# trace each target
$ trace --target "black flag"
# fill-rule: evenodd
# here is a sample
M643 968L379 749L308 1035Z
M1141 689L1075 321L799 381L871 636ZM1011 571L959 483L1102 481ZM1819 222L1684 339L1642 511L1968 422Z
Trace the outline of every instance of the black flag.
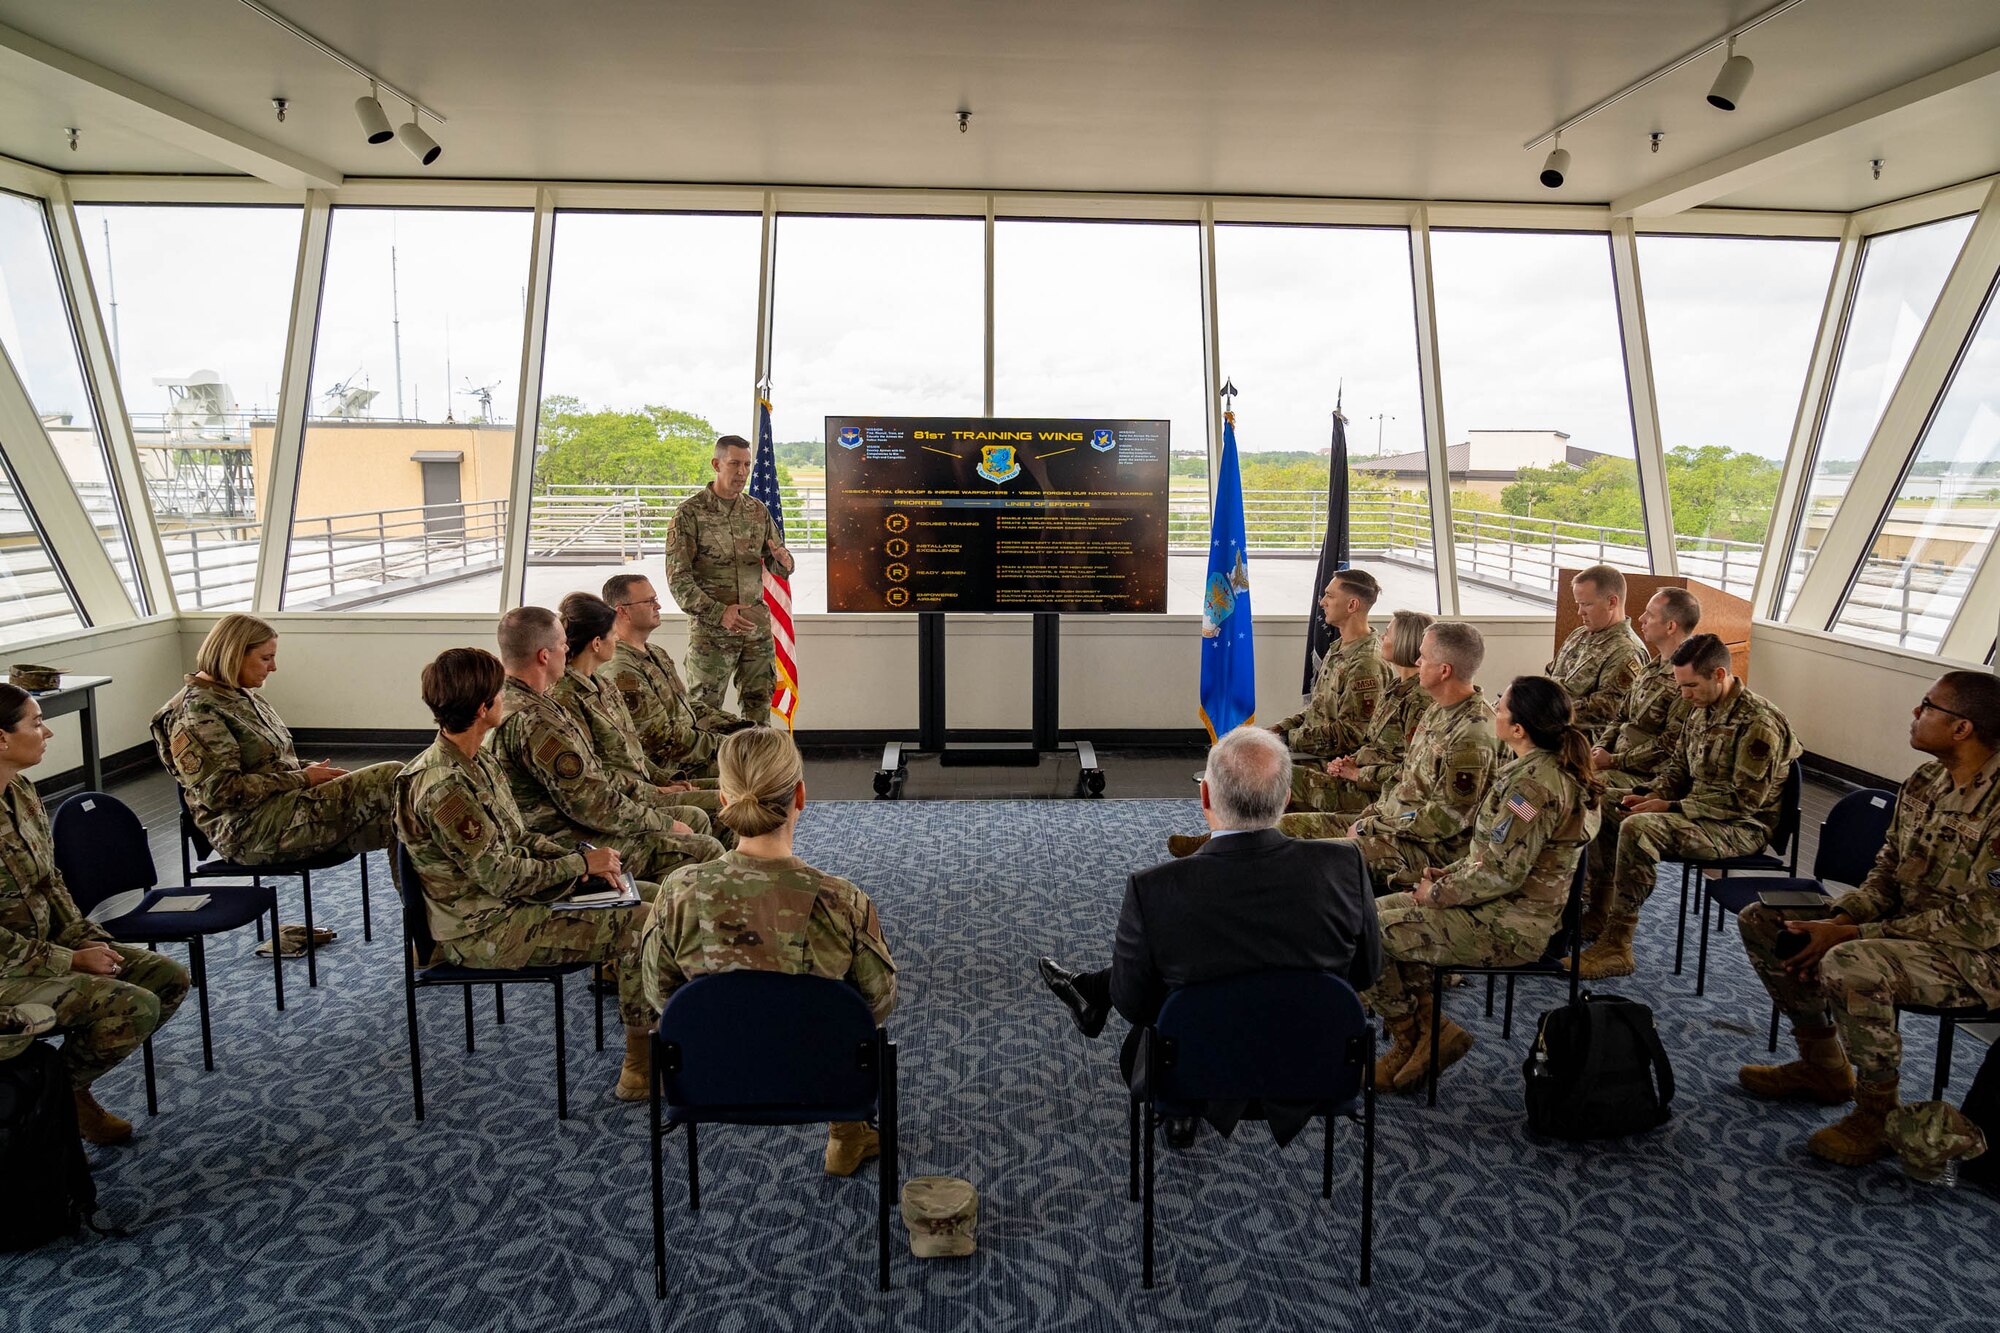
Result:
M1348 450L1345 432L1346 420L1337 401L1333 416L1329 465L1327 520L1312 593L1313 602L1309 612L1309 628L1302 693L1310 693L1326 656L1338 634L1326 621L1319 606L1320 594L1336 572L1349 567L1349 511Z

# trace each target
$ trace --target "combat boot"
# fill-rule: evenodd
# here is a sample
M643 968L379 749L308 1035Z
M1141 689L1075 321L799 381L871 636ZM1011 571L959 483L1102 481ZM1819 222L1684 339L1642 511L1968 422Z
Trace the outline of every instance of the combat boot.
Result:
M1618 913L1607 917L1605 924L1595 943L1582 952L1579 961L1579 976L1587 981L1630 975L1635 971L1632 944L1638 922L1637 913Z
M1396 1076L1416 1052L1418 1041L1417 1023L1414 1017L1406 1017L1399 1019L1387 1019L1386 1024L1391 1041L1389 1049L1378 1058L1374 1066L1374 1086L1379 1091L1390 1090Z
M1200 835L1170 835L1167 840L1167 849L1174 858L1184 858L1197 852L1209 841L1210 835L1205 833Z
M626 1030L626 1051L620 1074L614 1089L614 1098L626 1102L647 1101L650 1097L650 1028L629 1026Z
M1413 1020L1416 1030L1416 1044L1409 1058L1391 1080L1390 1088L1396 1092L1412 1092L1423 1086L1428 1076L1432 1050L1431 1035L1432 1007L1430 997L1426 993ZM1445 1017L1439 1024L1438 1045L1438 1063L1440 1074L1466 1055L1474 1041L1472 1035Z
M1855 1091L1858 1105L1839 1122L1816 1131L1808 1140L1808 1149L1815 1156L1845 1166L1864 1165L1888 1156L1892 1150L1885 1133L1887 1116L1899 1106L1899 1085L1896 1079L1881 1083L1858 1082Z
M122 1145L130 1142L134 1136L133 1124L101 1107L87 1087L73 1090L73 1097L80 1136L85 1142L100 1146Z
M1834 1028L1795 1026L1794 1034L1802 1058L1779 1065L1750 1065L1739 1068L1739 1084L1751 1095L1766 1099L1804 1101L1828 1106L1844 1104L1854 1098L1856 1085L1848 1056Z
M1588 885L1586 906L1579 923L1579 932L1583 940L1587 942L1599 938L1604 931L1612 903L1612 887L1608 882L1601 885Z
M829 1127L829 1135L824 1158L824 1171L829 1175L844 1177L852 1175L865 1160L879 1156L880 1144L878 1131L866 1122L834 1122Z

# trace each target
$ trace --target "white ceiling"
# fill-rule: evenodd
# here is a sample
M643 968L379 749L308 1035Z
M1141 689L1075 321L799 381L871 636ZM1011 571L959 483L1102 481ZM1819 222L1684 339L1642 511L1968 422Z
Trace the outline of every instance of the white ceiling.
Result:
M1550 192L1535 181L1542 154L1520 143L1768 4L1768 0L1180 0L688 0L667 4L637 0L273 0L276 8L445 113L443 160L426 172L397 145L367 146L350 111L360 80L235 0L0 0L0 22L347 176L673 181L1604 203L2000 45L2000 2L1980 0L1807 0L1743 40L1758 69L1739 112L1716 112L1702 98L1722 56L1708 55L1565 135L1575 161L1566 187ZM2000 74L1851 130L1714 202L1736 206L1846 211L2000 171ZM0 86L0 153L62 171L208 173L237 170L59 70L16 60ZM292 101L282 126L268 104L274 94ZM83 128L80 150L66 148L66 125ZM971 133L959 134L954 112L973 110ZM1869 158L1887 159L1882 181L1870 180ZM1667 134L1657 156L1646 149L1653 129Z

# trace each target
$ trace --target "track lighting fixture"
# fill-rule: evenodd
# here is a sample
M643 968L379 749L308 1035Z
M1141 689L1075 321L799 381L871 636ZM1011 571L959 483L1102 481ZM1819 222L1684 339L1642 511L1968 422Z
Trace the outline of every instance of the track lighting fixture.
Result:
M379 89L372 83L370 94L357 99L355 103L355 112L366 134L366 141L371 145L385 143L395 136L378 98Z
M418 123L418 110L412 105L410 120L397 128L396 136L403 145L421 165L428 166L435 162L441 154L441 147Z
M1541 183L1546 187L1552 189L1560 188L1564 183L1570 167L1571 154L1560 146L1560 138L1558 134L1551 152L1547 155L1539 177Z
M1736 110L1754 71L1754 64L1748 57L1735 54L1735 38L1731 37L1727 44L1728 56L1707 95L1708 104L1727 112Z

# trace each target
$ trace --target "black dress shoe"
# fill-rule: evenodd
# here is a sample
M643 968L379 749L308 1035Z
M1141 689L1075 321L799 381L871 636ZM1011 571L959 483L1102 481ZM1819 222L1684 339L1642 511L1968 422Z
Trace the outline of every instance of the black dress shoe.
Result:
M1078 1029L1086 1038L1096 1038L1102 1031L1108 1018L1108 1006L1093 1003L1084 996L1076 984L1078 975L1062 967L1051 958L1042 957L1038 959L1038 969L1043 983L1069 1010Z
M1168 1147L1178 1151L1186 1151L1192 1148L1195 1142L1199 1122L1196 1117L1168 1117L1165 1122L1165 1136Z

